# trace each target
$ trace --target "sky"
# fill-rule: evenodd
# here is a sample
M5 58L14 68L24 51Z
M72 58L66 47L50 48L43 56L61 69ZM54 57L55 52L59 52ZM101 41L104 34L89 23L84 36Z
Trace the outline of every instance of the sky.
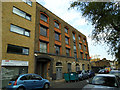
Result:
M86 35L88 44L90 57L104 59L102 58L106 58L108 60L114 60L114 57L110 55L109 56L107 52L108 48L104 43L102 45L96 44L98 45L93 45L95 44L94 40L93 42L89 36L91 33L93 29L93 27L90 22L85 19L87 18L84 18L80 12L80 11L73 9L68 10L69 6L70 8L70 2L71 4L72 0L35 0L39 3L53 13L59 17L72 26L85 35Z

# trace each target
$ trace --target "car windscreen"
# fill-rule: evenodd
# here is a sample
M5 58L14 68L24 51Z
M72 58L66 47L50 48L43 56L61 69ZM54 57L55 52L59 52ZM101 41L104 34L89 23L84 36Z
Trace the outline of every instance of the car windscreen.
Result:
M99 76L95 76L92 81L92 84L96 85L100 85L112 87L117 87L117 83L116 82L115 77L109 77Z
M16 81L18 79L19 75L15 75L15 77L14 75L10 81Z

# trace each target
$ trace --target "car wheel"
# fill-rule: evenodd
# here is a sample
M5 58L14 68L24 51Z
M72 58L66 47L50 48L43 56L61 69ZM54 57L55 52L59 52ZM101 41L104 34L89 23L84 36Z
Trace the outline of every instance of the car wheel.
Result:
M45 83L44 88L48 88L47 89L49 88L49 84L47 83Z
M16 90L25 90L25 88L24 87L20 87Z

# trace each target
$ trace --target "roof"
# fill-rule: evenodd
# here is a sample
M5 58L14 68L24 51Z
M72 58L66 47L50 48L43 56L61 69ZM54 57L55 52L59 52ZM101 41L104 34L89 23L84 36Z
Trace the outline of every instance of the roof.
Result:
M120 70L112 70L109 72L120 72Z
M98 74L95 76L99 76L110 77L115 77L115 75L111 74Z

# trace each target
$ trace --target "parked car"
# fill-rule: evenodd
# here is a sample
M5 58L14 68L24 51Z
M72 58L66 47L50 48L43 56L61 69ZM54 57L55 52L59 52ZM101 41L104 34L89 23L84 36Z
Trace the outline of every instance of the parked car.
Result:
M120 70L112 70L108 73L111 74L113 74L119 76L120 78Z
M88 90L92 89L91 90L103 89L106 90L104 89L110 90L108 89L113 90L119 90L120 88L120 80L119 82L120 78L118 76L109 74L99 74L97 75L93 78L91 82L88 83L90 84L85 85L83 88L83 90L90 89Z
M83 74L82 71L77 71L78 75L78 79L81 80L85 79L83 78Z
M83 70L81 71L76 71L78 72L78 76L79 80L81 80L89 78L88 73L87 71Z
M95 73L91 70L86 71L88 72L88 76L91 77L95 76Z
M101 74L105 74L110 73L105 69L100 69L98 73Z
M86 70L81 71L83 72L83 75L85 79L88 79L89 78L88 73Z
M29 90L32 89L30 90L34 89L45 88L49 88L50 87L50 83L47 79L43 79L40 75L34 74L25 74L21 75L18 75L13 77L9 82L7 88L7 90Z

